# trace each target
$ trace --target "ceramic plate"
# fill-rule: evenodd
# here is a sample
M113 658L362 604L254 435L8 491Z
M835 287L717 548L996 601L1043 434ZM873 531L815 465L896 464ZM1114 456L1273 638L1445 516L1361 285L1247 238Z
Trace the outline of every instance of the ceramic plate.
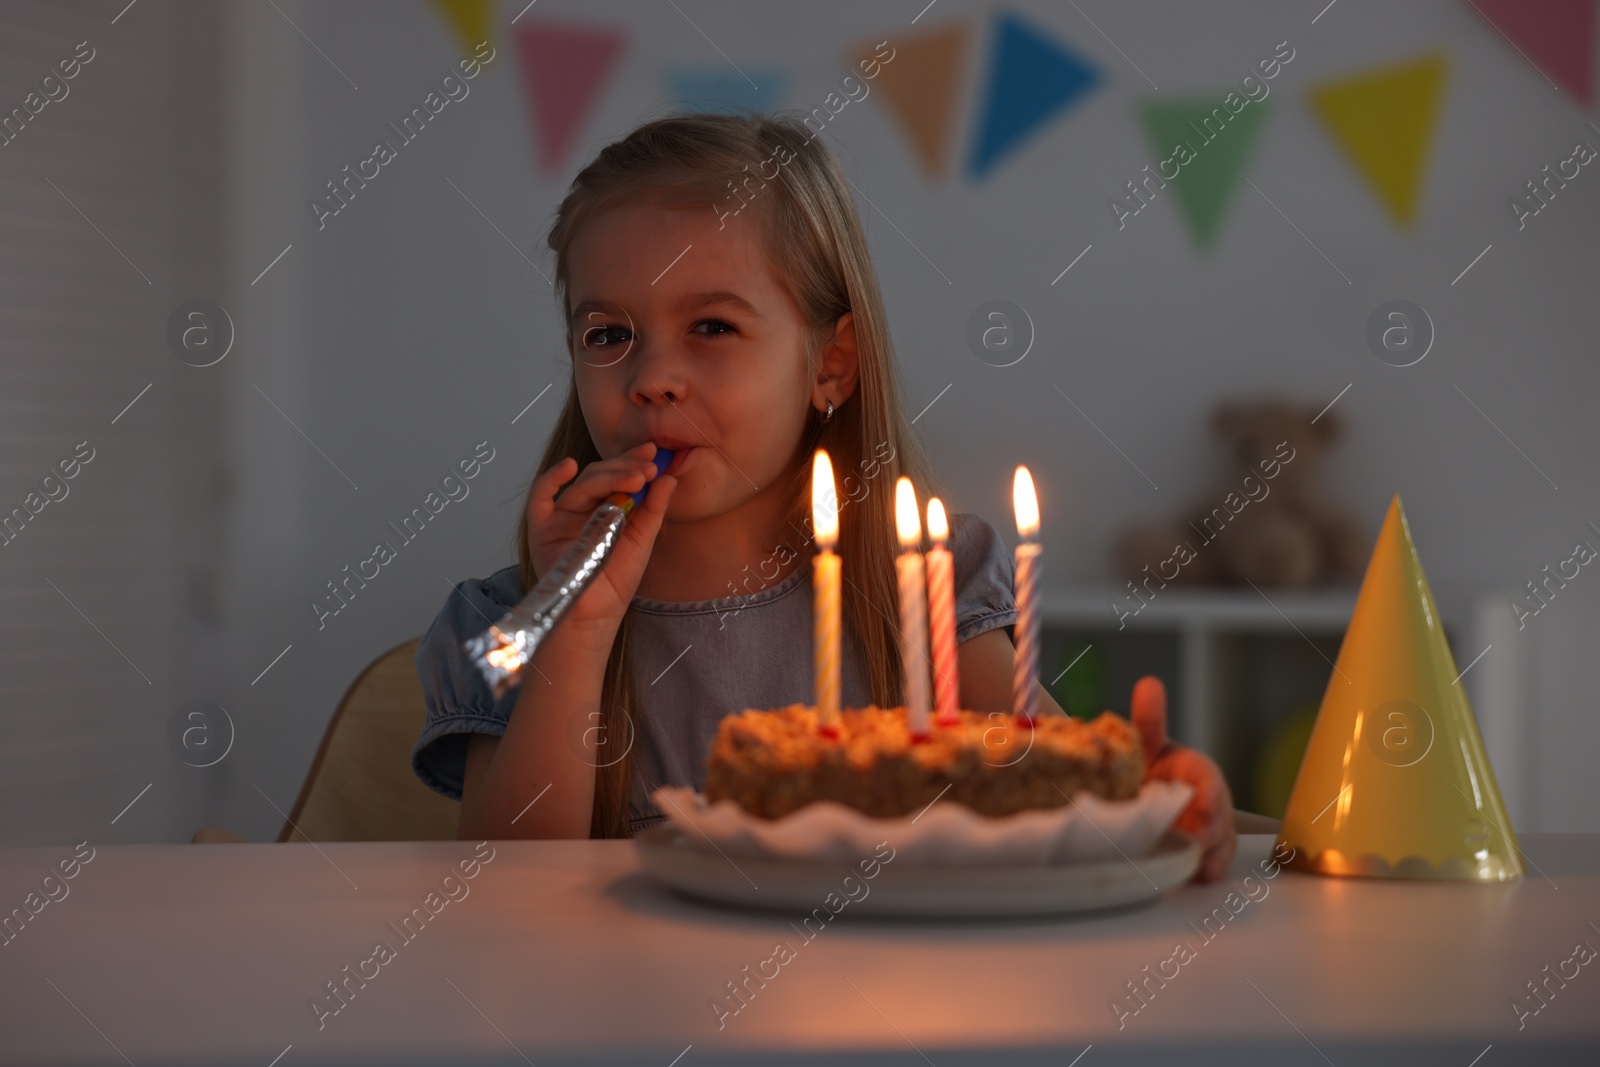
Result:
M688 787L662 786L652 792L651 799L693 846L737 860L744 857L853 864L858 857L870 856L887 837L906 866L999 867L1097 862L1148 855L1190 801L1193 788L1184 782L1148 781L1135 798L1109 801L1083 790L1066 805L1021 811L1002 817L988 817L956 802L934 803L912 818L877 819L833 801L816 801L775 820L750 815L730 798L708 804L702 795Z
M634 839L645 872L657 881L691 895L723 903L806 914L821 908L819 919L837 914L990 917L1058 914L1112 907L1150 899L1189 880L1199 865L1201 846L1175 831L1168 831L1150 853L1138 859L1014 866L914 866L897 855L850 863L725 856L692 844L678 828L668 823L637 834Z

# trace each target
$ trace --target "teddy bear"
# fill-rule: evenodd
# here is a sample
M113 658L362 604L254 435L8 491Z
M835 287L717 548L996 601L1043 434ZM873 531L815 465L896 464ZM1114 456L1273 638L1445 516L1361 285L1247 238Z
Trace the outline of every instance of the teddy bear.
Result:
M1342 423L1335 413L1277 397L1222 402L1213 412L1211 426L1227 448L1229 473L1220 486L1173 522L1132 525L1118 537L1112 551L1118 573L1153 591L1166 585L1254 584L1259 587L1292 588L1357 581L1365 571L1367 538L1352 516L1330 499L1318 481L1327 448L1341 436Z

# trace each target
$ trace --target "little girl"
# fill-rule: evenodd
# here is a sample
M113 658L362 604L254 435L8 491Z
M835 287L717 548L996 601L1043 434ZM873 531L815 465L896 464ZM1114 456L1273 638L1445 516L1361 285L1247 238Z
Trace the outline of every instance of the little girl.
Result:
M651 122L606 149L576 177L549 235L574 377L534 479L517 537L518 565L459 584L421 642L416 661L429 709L412 765L427 786L461 801L462 838L622 837L664 820L648 797L659 784L703 786L705 758L721 717L746 708L772 708L811 700L810 460L817 447L828 450L839 480L844 623L841 704L903 704L895 615L893 488L907 474L924 494L937 488L901 409L882 300L847 183L830 153L803 128L762 117L696 115ZM496 700L461 648L518 602L575 537L590 512L610 493L638 491L649 486L601 573L539 648L519 685ZM1010 557L993 526L979 516L952 514L961 707L983 711L1010 710L1013 646L1004 629L1015 622ZM1143 737L1152 777L1188 780L1196 794L1179 825L1205 842L1201 878L1221 877L1236 845L1228 786L1209 758L1167 741L1162 684L1151 676L1136 686L1131 715ZM659 447L676 453L659 476L651 459ZM1040 685L1040 713L1061 711Z

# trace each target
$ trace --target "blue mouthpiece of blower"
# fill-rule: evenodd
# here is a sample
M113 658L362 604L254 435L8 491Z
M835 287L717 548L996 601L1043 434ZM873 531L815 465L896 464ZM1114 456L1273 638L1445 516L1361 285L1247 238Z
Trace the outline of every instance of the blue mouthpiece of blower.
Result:
M674 454L673 450L658 447L653 460L658 476L663 473L672 460ZM649 489L650 481L640 490L628 495L635 507L642 505L645 496Z

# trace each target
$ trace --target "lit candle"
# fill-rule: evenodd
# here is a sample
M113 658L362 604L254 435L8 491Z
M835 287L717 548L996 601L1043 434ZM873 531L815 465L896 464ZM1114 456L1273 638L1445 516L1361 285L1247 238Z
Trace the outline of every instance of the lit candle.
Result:
M1017 617L1014 629L1016 637L1013 683L1013 712L1021 726L1031 726L1036 713L1036 683L1038 659L1038 594L1040 545L1037 540L1039 528L1039 511L1032 478L1026 466L1018 466L1014 479L1014 509L1020 542L1015 552L1015 597Z
M949 535L946 513L941 501L936 497L930 499L927 509L927 529L932 545L926 556L933 671L935 722L941 726L957 725L960 721L954 593L953 555L945 545Z
M812 517L817 550L812 561L814 594L814 622L813 641L815 697L820 730L826 735L836 737L839 731L841 559L833 550L838 534L838 504L833 471L828 454L819 448L814 457L812 488Z
M927 667L927 610L920 521L915 492L908 477L901 476L896 483L896 508L897 530L901 551L896 561L899 588L901 652L908 723L913 741L929 737L929 677Z

